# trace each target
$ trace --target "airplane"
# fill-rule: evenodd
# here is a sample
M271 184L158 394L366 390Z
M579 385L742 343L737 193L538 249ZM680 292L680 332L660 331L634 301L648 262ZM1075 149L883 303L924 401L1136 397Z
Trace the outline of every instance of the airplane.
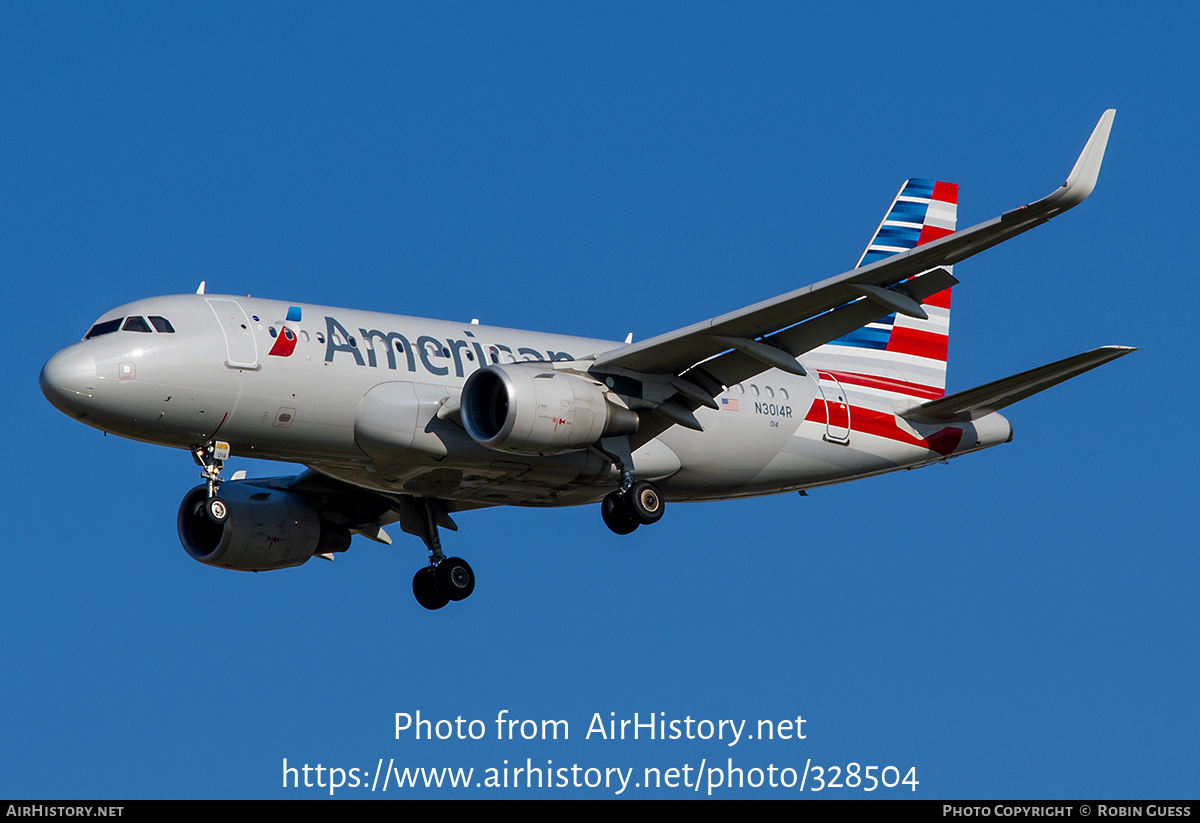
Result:
M724 315L636 342L617 342L248 297L196 293L138 300L105 312L79 341L54 354L39 373L42 392L58 410L104 432L190 451L204 482L184 495L176 517L180 541L190 557L214 567L255 572L293 567L347 550L354 534L390 545L386 525L421 538L430 556L412 579L416 601L431 611L472 595L476 576L467 561L442 552L440 529L457 530L453 513L501 505L540 507L599 504L603 521L616 535L658 522L668 502L717 500L793 492L935 463L1011 441L1013 428L998 410L1136 349L1109 345L951 395L944 392L952 265L1050 220L1088 198L1096 183L1115 112L1102 115L1064 184L1048 196L957 232L957 185L914 178L903 184L854 269ZM221 477L231 453L305 465L295 477Z

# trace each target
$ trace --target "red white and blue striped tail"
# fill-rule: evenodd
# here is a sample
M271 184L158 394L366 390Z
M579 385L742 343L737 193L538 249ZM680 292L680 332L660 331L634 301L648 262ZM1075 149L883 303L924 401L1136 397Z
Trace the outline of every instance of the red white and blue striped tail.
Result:
M894 314L811 351L801 360L806 367L831 373L857 401L873 405L908 405L911 401L924 402L945 395L950 303L949 288L922 301L928 320ZM858 268L955 232L958 185L922 179L910 179L902 186L859 261Z

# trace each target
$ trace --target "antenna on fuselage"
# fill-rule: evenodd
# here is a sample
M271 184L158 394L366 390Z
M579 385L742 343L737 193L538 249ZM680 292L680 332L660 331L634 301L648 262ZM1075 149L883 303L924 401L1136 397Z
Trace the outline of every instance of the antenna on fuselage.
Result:
M202 280L195 294L205 294L205 287L206 281Z

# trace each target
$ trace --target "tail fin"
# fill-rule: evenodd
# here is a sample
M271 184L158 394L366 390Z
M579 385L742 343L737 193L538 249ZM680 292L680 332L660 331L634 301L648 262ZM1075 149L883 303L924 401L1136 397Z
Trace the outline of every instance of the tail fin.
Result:
M910 179L903 185L860 259L856 267L861 267L952 233L956 225L957 195L958 185L922 179Z
M803 359L804 366L830 372L853 395L870 395L877 406L880 399L924 402L944 395L945 388L951 290L947 289L922 301L929 319L921 319L894 314L811 351ZM900 189L858 263L860 267L950 234L955 230L958 185L923 179L909 179Z

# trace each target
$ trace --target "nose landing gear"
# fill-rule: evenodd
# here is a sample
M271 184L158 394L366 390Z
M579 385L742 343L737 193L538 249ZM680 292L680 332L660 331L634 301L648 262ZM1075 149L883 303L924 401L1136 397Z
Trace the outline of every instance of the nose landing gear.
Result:
M196 510L198 514L200 510L215 525L222 526L228 518L228 504L217 495L221 482L220 475L224 465L230 454L230 445L223 441L211 441L202 447L193 447L192 452L193 460L203 469L199 477L207 483L207 499L200 503Z
M222 524L228 519L228 507L226 503L222 498L213 496L203 502L204 511L207 516L213 523Z
M222 481L220 475L225 462L230 456L230 444L223 441L210 441L206 445L193 447L191 451L194 461L202 468L201 479L206 481L209 499L214 498Z

